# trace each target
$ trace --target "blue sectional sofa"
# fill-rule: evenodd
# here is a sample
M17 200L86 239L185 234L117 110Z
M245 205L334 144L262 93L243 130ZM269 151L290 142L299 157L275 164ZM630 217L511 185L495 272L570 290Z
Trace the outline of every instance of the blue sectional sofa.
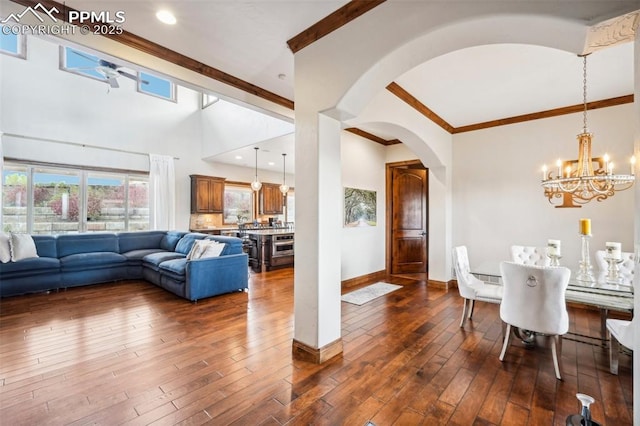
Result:
M239 238L172 231L148 231L140 232L69 234L55 236L35 235L33 237L39 257L20 260L16 262L0 263L0 293L1 297L128 279L144 279L179 296L192 301L220 294L248 289L248 259L242 248L242 242ZM202 239L212 240L226 244L219 256L192 260L187 260L187 255L196 241Z

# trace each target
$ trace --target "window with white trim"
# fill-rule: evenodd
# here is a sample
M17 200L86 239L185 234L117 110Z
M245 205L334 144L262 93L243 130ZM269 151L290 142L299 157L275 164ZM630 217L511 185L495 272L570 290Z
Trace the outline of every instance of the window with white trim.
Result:
M23 34L14 34L10 29L11 27L0 24L0 53L24 59L26 59L26 36Z
M5 162L2 179L2 229L6 232L24 232L34 234L60 234L82 232L97 232L140 231L149 229L148 175L130 172L108 171L70 168L56 165L35 165L16 162Z

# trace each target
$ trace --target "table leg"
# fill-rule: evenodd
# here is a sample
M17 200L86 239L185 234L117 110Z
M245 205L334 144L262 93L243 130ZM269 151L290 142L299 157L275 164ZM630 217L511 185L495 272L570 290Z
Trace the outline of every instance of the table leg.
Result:
M608 316L608 309L604 308L600 309L601 330L601 336L602 340L606 343L607 336L606 321L606 320Z

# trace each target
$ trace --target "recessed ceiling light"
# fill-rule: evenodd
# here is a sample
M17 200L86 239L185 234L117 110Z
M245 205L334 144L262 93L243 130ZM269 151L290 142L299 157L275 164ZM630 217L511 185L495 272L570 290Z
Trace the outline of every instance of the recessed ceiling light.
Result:
M156 13L156 15L157 19L166 24L170 25L174 25L177 21L175 17L170 11L166 10L161 10Z
M244 157L241 157L243 156L237 155L236 154L235 159L240 160Z
M268 165L271 166L275 165L275 163L273 162L268 162Z

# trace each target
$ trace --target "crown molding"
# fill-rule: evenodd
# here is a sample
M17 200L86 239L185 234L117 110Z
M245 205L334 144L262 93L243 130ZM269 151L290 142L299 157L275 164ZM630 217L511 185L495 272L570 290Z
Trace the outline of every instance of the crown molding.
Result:
M420 113L451 134L455 131L454 127L447 122L412 95L394 81L385 88L388 90Z
M365 131L354 127L349 128L345 128L344 130L372 141L380 144L386 146L403 143L397 139L387 140Z

